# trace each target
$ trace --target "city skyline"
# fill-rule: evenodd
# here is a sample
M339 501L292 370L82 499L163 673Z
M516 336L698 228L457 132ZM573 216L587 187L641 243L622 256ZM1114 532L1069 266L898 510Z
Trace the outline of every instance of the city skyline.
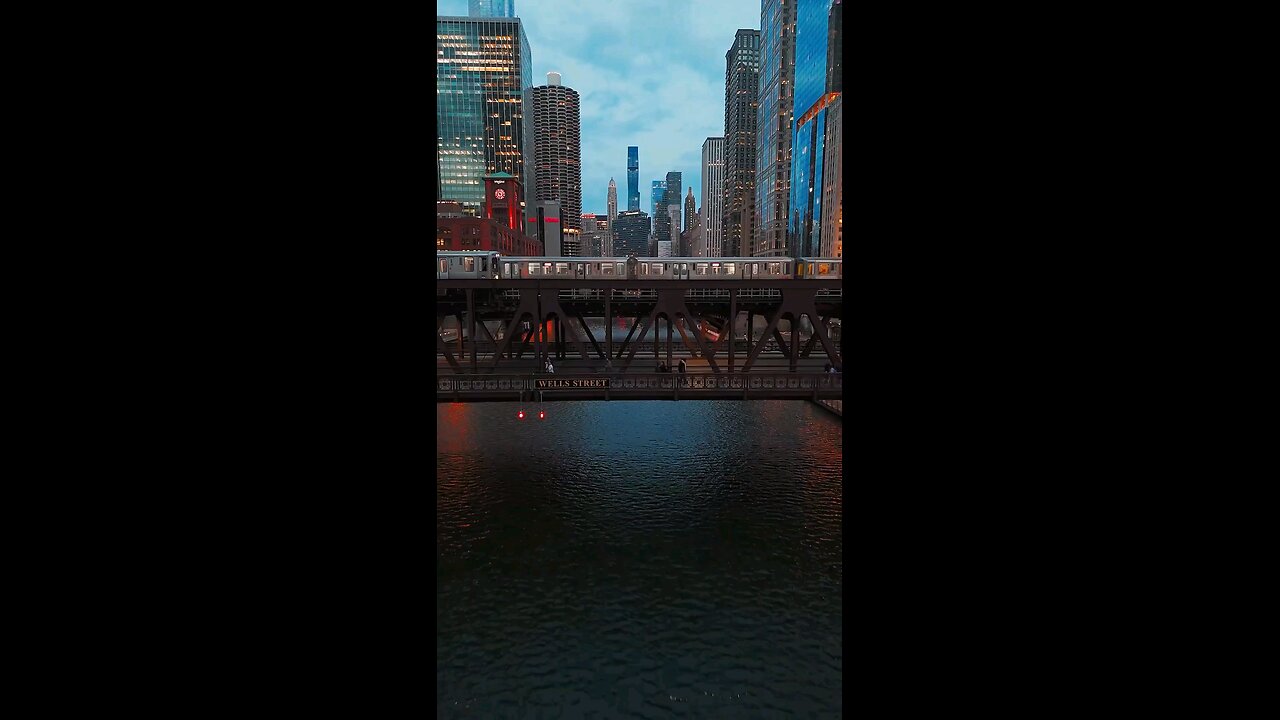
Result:
M546 72L559 72L581 97L582 212L607 213L608 180L626 178L628 145L639 147L639 184L642 194L651 181L665 178L668 172L680 172L685 184L681 196L692 186L695 198L702 198L701 175L702 146L707 137L724 136L724 54L739 29L760 29L760 4L728 0L709 0L698 3L658 0L639 6L600 3L586 0L521 0L514 5L530 46L534 84L545 82ZM469 0L443 0L437 4L437 16L468 16Z

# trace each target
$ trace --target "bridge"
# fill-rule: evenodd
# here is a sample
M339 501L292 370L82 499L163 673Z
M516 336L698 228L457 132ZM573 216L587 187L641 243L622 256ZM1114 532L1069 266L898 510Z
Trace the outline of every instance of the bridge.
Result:
M547 374L455 376L437 377L437 402L546 402L580 400L755 400L761 399L842 400L842 375L827 373L756 373L728 375L693 375L641 373L623 374L595 373L569 375Z
M608 388L579 387L580 397L558 387L553 397L652 400L656 398L742 398L827 396L836 386L824 386L815 376L812 353L842 370L841 347L829 331L832 319L842 319L844 297L839 279L665 279L646 282L633 279L577 278L511 279L437 279L436 284L436 353L447 365L438 367L438 396L444 400L487 400L494 394L513 401L521 391L537 392L529 370L540 370L548 359L567 360L580 378L598 379L606 369L613 376ZM666 365L681 356L696 360L697 372L715 375L710 379L687 374L687 387L677 387L680 375L651 373L663 356L662 325L666 324ZM780 352L787 368L755 368L764 352ZM631 327L621 345L614 344L612 326L615 318L630 320ZM604 342L597 341L586 319L604 319ZM457 338L445 342L443 331L447 317L456 320ZM736 322L746 313L746 335L730 342ZM653 360L633 366L640 349L653 352ZM498 320L501 330L496 341L484 320ZM792 328L788 339L780 329L783 319ZM640 345L652 327L655 339ZM808 339L804 335L802 319L809 319ZM680 353L672 342L676 332L680 338ZM756 337L756 321L764 330ZM577 352L571 361L570 342ZM451 369L455 377L441 377ZM562 372L555 379L571 378Z

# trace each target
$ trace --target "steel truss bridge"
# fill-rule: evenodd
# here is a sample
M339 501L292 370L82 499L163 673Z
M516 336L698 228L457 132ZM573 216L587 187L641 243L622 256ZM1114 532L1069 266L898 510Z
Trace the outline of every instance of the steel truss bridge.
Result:
M816 350L839 369L845 368L841 353L828 331L830 320L842 318L844 296L839 279L751 279L747 281L688 279L643 283L628 279L437 279L436 284L436 352L457 375L494 375L506 371L527 375L527 369L515 366L529 351L537 369L549 359L567 359L571 344L581 358L603 367L606 358L616 374L630 375L642 337L654 327L654 340L644 344L656 362L662 356L661 325L667 324L666 361L671 366L673 328L688 354L704 360L713 375L748 373L766 347L780 350L788 361L788 373L800 373L799 360ZM475 342L443 340L444 318L454 318ZM613 318L631 319L631 330L620 344L613 341ZM731 342L733 321L745 312L749 338ZM604 342L597 341L587 322L588 317L604 319ZM495 340L482 320L502 322L502 341ZM813 329L806 343L798 330L801 318L807 318ZM789 343L777 327L784 318L792 325L792 339ZM698 327L718 329L719 340L712 342ZM765 326L759 341L753 341L757 320Z
M632 374L549 375L490 375L437 377L437 401L444 402L607 400L679 400L842 399L842 375L823 373L755 373L728 375Z

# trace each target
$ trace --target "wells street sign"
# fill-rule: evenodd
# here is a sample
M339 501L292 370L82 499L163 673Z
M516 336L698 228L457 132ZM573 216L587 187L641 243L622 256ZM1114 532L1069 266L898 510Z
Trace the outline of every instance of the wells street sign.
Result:
M606 389L610 387L610 380L606 378L602 379L537 379L535 389L539 390L556 389L575 389L579 388L588 389Z

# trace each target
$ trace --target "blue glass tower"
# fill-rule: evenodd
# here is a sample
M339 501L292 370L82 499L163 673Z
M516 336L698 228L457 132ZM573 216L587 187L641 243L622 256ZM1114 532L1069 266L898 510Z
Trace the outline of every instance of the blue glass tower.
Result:
M469 17L503 17L512 18L516 17L514 10L514 0L469 0Z
M822 212L825 138L828 105L839 95L838 87L831 88L833 76L829 71L829 47L838 42L842 0L799 0L797 7L794 66L795 77L794 96L795 119L792 125L791 181L787 232L789 253L792 257L821 256Z
M628 210L640 210L640 199L638 185L638 146L628 146Z

